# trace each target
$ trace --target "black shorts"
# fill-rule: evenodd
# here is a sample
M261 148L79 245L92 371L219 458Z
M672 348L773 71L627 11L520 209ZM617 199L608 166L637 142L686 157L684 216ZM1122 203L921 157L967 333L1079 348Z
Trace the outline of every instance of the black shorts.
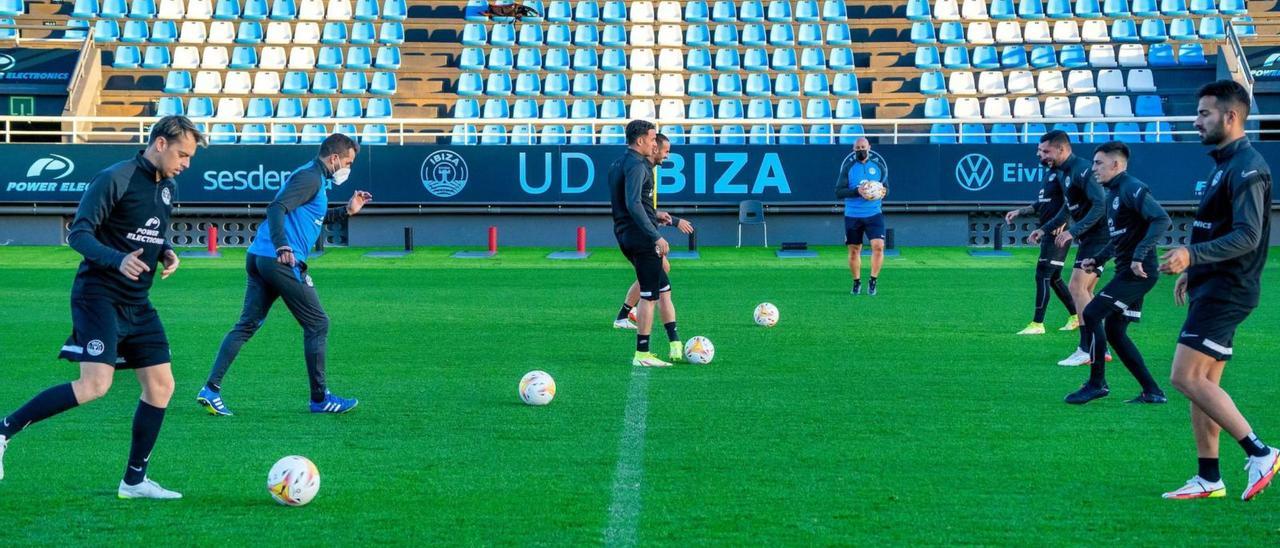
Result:
M883 214L878 214L864 218L844 217L845 227L846 245L862 245L864 234L867 240L885 239L886 235L886 229Z
M1070 249L1070 245L1060 247L1055 244L1055 237L1046 234L1041 240L1040 246L1041 248L1038 263L1045 263L1054 268L1064 268L1066 257Z
M1077 242L1077 249L1073 266L1076 269L1082 269L1081 263L1084 259L1095 258L1106 248L1108 241L1106 238L1093 238ZM1096 272L1100 274L1105 270L1100 265L1095 267Z
M1217 300L1201 299L1191 301L1187 316L1178 339L1178 343L1187 346L1219 361L1229 360L1232 356L1232 345L1236 329L1248 316L1254 308Z
M149 302L138 305L120 305L105 299L86 298L72 300L73 332L60 351L59 358L74 362L106 363L120 369L138 369L171 362L170 349L163 325L156 310Z
M1125 270L1117 274L1098 294L1090 303L1089 307L1106 305L1115 308L1126 321L1137 322L1141 320L1141 312L1145 295L1153 289L1157 282L1157 276L1153 274L1144 279L1133 275Z
M671 291L670 280L663 266L663 258L658 254L655 245L633 244L629 245L627 241L620 240L619 245L622 252L634 267L636 279L639 284L642 299L653 301L658 300L660 293Z

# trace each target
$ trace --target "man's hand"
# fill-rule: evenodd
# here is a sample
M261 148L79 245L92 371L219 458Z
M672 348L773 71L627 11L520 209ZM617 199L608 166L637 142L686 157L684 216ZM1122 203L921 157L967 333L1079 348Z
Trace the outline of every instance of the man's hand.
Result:
M660 237L655 243L655 249L659 256L667 256L670 250L669 243L665 239Z
M167 279L173 272L177 270L180 264L180 260L177 254L171 249L166 249L162 258L162 262L164 266L162 273L162 279Z
M1020 215L1020 210L1016 209L1010 211L1006 213L1004 217L1006 224L1012 224L1015 219Z
M1179 274L1185 271L1190 265L1190 257L1189 250L1185 247L1177 247L1166 252L1161 258L1162 262L1159 268L1160 271L1169 274Z
M348 215L355 215L369 202L373 199L372 195L369 192L357 190L353 195L346 208Z
M872 201L872 197L867 193L870 185L870 181L864 181L859 184L857 191L862 198L867 200Z
M142 273L151 271L150 267L138 257L143 253L143 249L139 248L125 256L118 268L121 273L126 277L131 280L137 281Z
M1033 244L1039 244L1041 239L1044 235L1044 231L1041 229L1036 229L1029 234L1026 239L1028 243Z
M1096 259L1092 258L1087 258L1082 260L1080 268L1087 273L1092 274L1096 274L1096 267L1097 263Z
M1177 306L1184 306L1187 302L1187 296L1188 276L1184 271L1176 280L1174 290L1174 301Z
M292 267L296 265L296 260L292 250L287 247L277 250L277 262L284 265Z
M1143 267L1142 263L1139 261L1133 261L1130 266L1131 271L1137 276L1144 279L1149 278Z
M677 228L684 234L691 234L694 232L694 228L692 224L688 221L684 219L680 219L677 224Z
M1066 230L1062 230L1058 235L1055 240L1055 244L1059 247L1065 247L1069 245L1073 238L1073 236L1070 232Z
M668 225L672 224L672 216L668 212L662 211L657 211L656 215L658 222L662 225Z

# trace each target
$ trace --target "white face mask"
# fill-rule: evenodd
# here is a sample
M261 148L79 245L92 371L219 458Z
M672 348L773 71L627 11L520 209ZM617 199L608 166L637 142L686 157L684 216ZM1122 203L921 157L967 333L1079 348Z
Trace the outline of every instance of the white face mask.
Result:
M349 177L351 171L350 168L344 168L334 171L332 176L334 184L338 186L342 185Z

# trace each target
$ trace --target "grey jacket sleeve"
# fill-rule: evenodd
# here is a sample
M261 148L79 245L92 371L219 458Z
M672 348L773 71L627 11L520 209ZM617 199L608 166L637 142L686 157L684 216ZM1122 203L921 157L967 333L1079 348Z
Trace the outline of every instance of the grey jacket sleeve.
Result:
M108 247L96 238L96 231L109 215L127 188L128 180L116 180L107 173L99 173L91 182L82 197L68 235L68 245L92 263L108 268L117 268L123 262L126 252Z
M852 159L846 159L842 164L839 174L835 183L835 194L838 199L845 199L859 197L860 195L856 189L849 188L848 181L849 172L852 166Z
M1155 248L1159 239L1168 231L1172 224L1171 218L1164 209L1151 194L1148 190L1143 190L1140 202L1132 204L1149 224L1147 233L1134 250L1134 258L1140 258L1144 257Z
M656 226L655 227L651 221L644 207L643 184L649 173L648 168L636 161L625 175L625 189L627 208L633 220L640 229L656 243L661 237Z
M1232 187L1232 213L1233 223L1231 232L1213 240L1188 246L1192 265L1225 261L1242 255L1256 248L1262 236L1261 231L1267 206L1264 199L1266 184L1270 180L1269 174L1258 173Z
M1049 220L1038 228L1043 231L1050 232L1066 223L1069 218L1069 210L1064 200L1063 205L1057 213ZM1031 206L1030 210L1035 211L1035 206Z
M1106 195L1105 191L1100 184L1092 180L1083 180L1090 205L1090 209L1083 218L1070 226L1069 231L1073 236L1082 234L1095 226L1105 215L1105 201Z
M267 220L273 246L278 252L282 249L288 249L289 245L284 225L285 215L313 199L321 188L321 177L312 171L307 170L298 172L286 182L285 189L270 204L267 209Z

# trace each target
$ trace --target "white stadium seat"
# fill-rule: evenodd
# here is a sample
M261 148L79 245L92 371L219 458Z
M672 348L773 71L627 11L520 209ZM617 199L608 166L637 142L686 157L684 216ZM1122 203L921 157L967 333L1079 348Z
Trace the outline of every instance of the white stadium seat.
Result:
M1031 21L1027 23L1024 34L1026 43L1039 44L1046 44L1054 42L1051 36L1050 28L1047 21L1040 20L1038 21Z
M245 71L232 71L227 73L226 77L226 81L223 87L223 93L235 95L249 94L252 89L252 80L249 72Z
M175 48L171 64L171 68L178 69L192 69L197 68L200 64L200 57L198 48L193 46L180 46Z
M685 119L685 109L684 102L680 99L663 99L659 107L658 118L660 121L677 120Z
M661 49L657 61L658 70L663 71L684 71L684 56L681 50L675 49Z
M655 68L655 61L653 49L635 49L630 52L629 64L632 71L653 71Z
M1101 104L1099 98L1095 96L1081 96L1075 98L1075 104L1074 109L1075 117L1082 118L1101 117L1102 113Z
M1009 94L1022 95L1033 95L1037 93L1035 78L1030 71L1021 70L1009 72L1007 85Z
M223 92L223 85L221 73L214 71L199 71L196 75L193 92L199 94L217 94Z
M1038 73L1037 78L1037 88L1040 93L1045 94L1058 94L1067 92L1062 70L1045 70Z
M1129 71L1128 76L1128 83L1127 87L1130 92L1149 93L1158 91L1154 83L1152 70L1146 69L1134 69Z
M652 2L648 1L636 1L631 3L629 16L632 23L653 23L655 20L655 11Z
M1088 70L1073 70L1069 72L1067 79L1067 88L1070 93L1092 93L1096 92L1092 72Z
M212 44L230 44L234 43L236 30L234 23L227 21L214 21L209 26L209 33L206 42Z
M1128 91L1124 83L1124 78L1122 72L1118 69L1105 69L1098 72L1096 78L1096 88L1099 93L1124 93Z
M203 50L201 57L201 68L213 70L226 69L229 63L229 54L227 48L223 46L206 46Z
M961 20L961 15L956 0L936 0L933 11L934 19L944 21Z
M1053 41L1057 43L1079 43L1081 40L1079 27L1076 21L1072 20L1063 20L1055 22L1053 29Z
M1071 107L1069 98L1062 96L1054 96L1045 98L1044 107L1044 116L1050 118L1067 118L1072 117Z
M1113 68L1118 66L1113 46L1109 44L1096 44L1089 47L1089 64L1095 68Z
M1129 96L1107 96L1105 103L1105 116L1109 118L1114 117L1133 117L1132 105Z
M305 47L292 47L289 53L289 59L288 68L291 70L298 70L307 71L315 68L316 60L315 48Z
M1143 46L1139 44L1124 44L1119 47L1118 60L1120 66L1127 67L1143 67L1147 66L1147 62Z
M1013 116L1020 119L1027 118L1042 118L1040 101L1034 97L1020 97L1015 100L1013 111Z
M279 73L270 71L260 71L255 74L253 81L252 93L259 95L266 95L277 94L280 92L281 84Z
M968 97L956 99L954 107L954 117L962 119L977 119L982 117L981 108L981 102L976 98Z
M661 1L657 7L655 21L662 23L679 23L683 21L683 17L682 8L680 2L672 1Z
M286 68L286 55L284 47L275 46L270 47L265 47L261 50L258 68L266 70L281 70Z
M984 100L983 105L983 110L984 118L991 119L1005 119L1012 118L1011 108L1009 100L1004 97L991 97Z
M967 30L967 40L970 44L981 45L989 45L995 43L992 27L988 21L976 21L969 24Z
M644 97L652 97L657 93L654 75L651 73L632 73L630 80L629 93L631 96Z
M980 73L978 83L978 93L985 95L1003 95L1008 93L1005 85L1004 74L998 71L985 71Z
M204 22L196 21L187 21L182 24L179 38L179 42L187 44L204 44L207 39L207 30Z
M219 119L240 119L245 117L245 107L242 99L236 98L222 98L218 100L215 117Z
M683 97L686 95L685 78L680 74L673 74L669 73L662 75L659 84L659 95L666 97Z
M995 42L1001 44L1018 44L1023 43L1022 29L1019 23L1015 21L1003 21L997 24L995 35Z
M958 71L953 73L949 76L948 87L951 94L956 95L971 95L976 94L976 87L975 78L972 72L964 71Z

